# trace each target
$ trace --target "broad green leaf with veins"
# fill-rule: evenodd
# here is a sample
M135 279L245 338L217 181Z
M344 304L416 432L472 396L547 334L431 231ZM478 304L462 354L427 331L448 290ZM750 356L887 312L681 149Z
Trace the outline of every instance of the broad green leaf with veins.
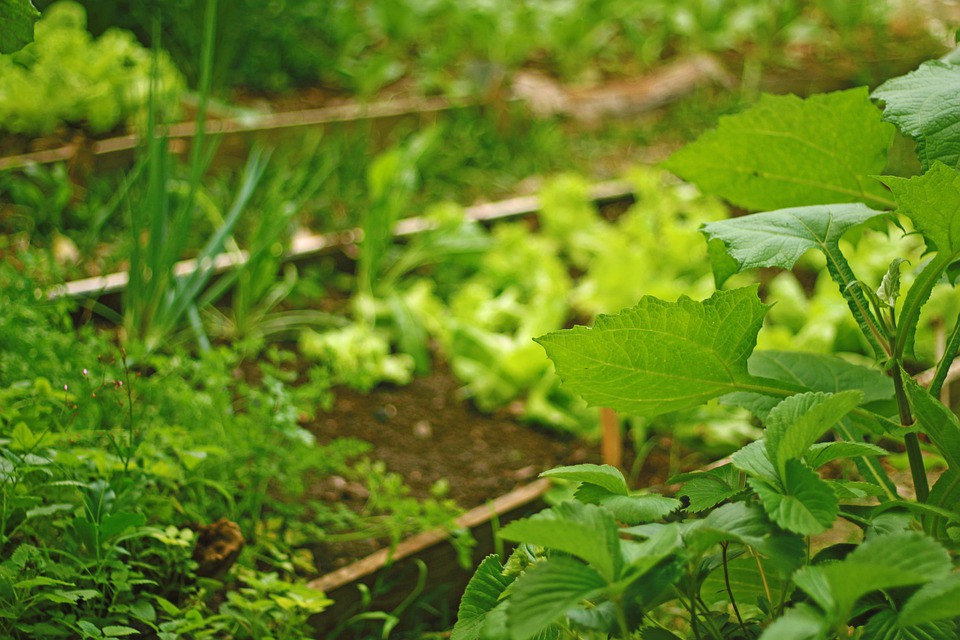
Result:
M562 381L571 390L583 396L590 405L609 407L628 414L650 416L697 406L720 395L749 388L753 380L746 365L768 306L760 303L755 286L726 292L720 291L701 303L684 297L673 303L645 296L638 305L614 315L599 315L593 328L578 327L545 335L537 339L554 363Z
M924 172L938 160L954 168L960 169L960 103L955 99L960 92L960 67L939 61L928 61L907 75L889 80L874 91L873 98L884 102L883 118L894 124L904 133L916 141L916 149Z
M489 555L482 561L466 588L460 603L457 622L452 632L451 640L479 640L482 636L483 626L489 613L499 604L501 595L514 580L512 576L504 575L498 555Z
M884 214L858 203L799 207L761 213L706 224L701 229L711 243L717 239L722 241L731 257L744 269L766 267L791 268L806 251L817 248L827 259L827 269L831 277L837 284L859 326L879 357L885 352L884 337L879 332L868 301L861 290L857 279L839 248L839 240L850 228Z
M782 401L769 414L764 438L768 455L776 464L782 477L787 462L791 459L801 458L822 435L859 404L863 396L859 391L852 390L831 394L813 392L795 395Z
M664 165L679 176L696 184L706 192L718 195L737 205L754 210L843 202L869 202L887 204L889 200L881 187L868 177L883 172L895 127L882 121L865 88L812 96L804 100L791 95L779 96L764 95L755 106L739 114L722 118L716 130L709 132L672 155Z

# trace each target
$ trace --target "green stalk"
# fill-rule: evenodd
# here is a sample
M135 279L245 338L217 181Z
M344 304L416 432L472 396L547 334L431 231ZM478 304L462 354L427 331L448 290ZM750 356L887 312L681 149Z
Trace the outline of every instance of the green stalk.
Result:
M910 431L904 434L904 440L912 477L918 502L926 503L929 497L929 486L927 480L918 438L916 432ZM911 426L914 422L903 386L902 371L898 362L891 370L894 383L896 397L901 424L905 427Z
M827 258L827 269L832 279L839 285L841 293L847 302L849 308L862 332L873 349L877 360L884 361L892 355L891 350L877 320L873 317L869 303L863 293L859 283L848 263L838 249L837 251L823 251Z
M952 332L948 340L932 381L929 388L930 394L935 398L939 398L951 366L954 359L960 349L960 315L954 325Z

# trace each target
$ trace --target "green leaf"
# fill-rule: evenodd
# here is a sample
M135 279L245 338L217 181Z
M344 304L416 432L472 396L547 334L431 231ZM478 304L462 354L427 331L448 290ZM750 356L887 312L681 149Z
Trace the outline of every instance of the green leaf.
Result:
M452 632L451 640L480 640L483 626L489 613L499 604L501 595L514 580L512 576L503 575L501 564L497 555L488 555L481 563L467 585L459 606L457 621Z
M785 587L784 581L773 575L769 567L764 566L764 573L761 574L758 561L765 565L767 561L748 555L743 555L727 562L727 573L734 598L742 613L745 606L755 606L759 599L766 598L767 588L776 599ZM722 564L709 574L702 584L701 594L708 607L731 601L727 591L723 565Z
M692 548L694 542L704 550L720 542L735 542L756 547L762 545L765 537L771 532L770 522L758 506L740 502L724 505L716 509L705 518L694 522L685 537Z
M885 201L884 193L869 176L878 174L884 168L894 129L881 120L880 113L871 103L865 87L848 91L815 95L805 100L792 96L762 96L756 105L739 114L721 118L718 127L672 155L665 164L667 168L707 192L718 195L741 207L758 210L842 202Z
M500 537L515 542L532 544L565 552L582 559L589 563L610 581L616 580L622 561L619 544L619 532L617 524L610 512L595 505L587 505L576 502L566 502L527 518L512 522L502 529Z
M539 477L557 478L596 485L605 489L610 493L622 495L628 495L629 491L622 473L617 469L610 465L580 464L582 465L563 466L542 472Z
M960 574L953 573L945 578L925 585L918 591L912 595L902 608L899 615L899 621L901 625L907 627L947 619L960 618Z
M949 467L940 477L932 488L929 497L929 504L954 511L960 511L960 471ZM936 517L923 519L924 531L938 539L943 539L950 534L947 529L949 525L947 519Z
M709 241L720 240L740 266L740 270L768 267L778 267L789 270L809 250L818 249L830 259L839 255L838 242L849 229L886 213L871 209L863 204L831 204L782 209L703 224L702 231Z
M593 328L579 327L548 334L537 339L555 365L560 378L570 390L583 396L590 405L609 407L628 414L650 416L697 406L713 398L731 392L752 381L747 371L746 362L756 343L756 336L768 307L757 299L756 286L726 292L720 291L701 303L684 297L673 303L646 296L634 307L613 315L599 315Z
M710 241L720 239L741 268L778 267L789 269L809 249L818 249L827 257L827 271L837 284L861 330L870 343L878 357L885 353L883 341L885 337L881 334L860 284L839 248L839 239L852 227L884 214L858 203L821 205L775 210L706 224L701 229Z
M751 477L760 479L768 483L775 484L779 481L777 471L767 453L764 441L760 440L748 444L733 454L731 459L734 466Z
M884 176L879 179L890 188L896 198L897 212L911 219L915 226L927 241L930 249L956 256L960 251L960 191L960 172L937 160L926 174L909 178L890 176Z
M813 392L795 395L784 400L772 409L767 419L764 441L770 459L775 462L782 478L786 462L792 459L801 458L816 441L842 418L859 404L863 395L855 389L832 394Z
M702 512L713 507L743 491L740 485L740 471L733 464L727 464L718 468L703 472L682 474L669 480L667 484L676 484L683 481L683 487L677 492L677 496L687 496L688 504L685 510L692 513Z
M144 525L146 521L146 517L142 514L138 514L130 512L117 512L119 513L109 514L104 516L100 524L100 535L102 540L118 535L131 528L140 527Z
M957 134L960 123L960 107L954 98L960 91L960 67L938 61L929 61L922 64L918 69L903 76L889 80L875 90L871 97L884 102L883 118L897 126L902 132L915 140L917 153L920 159L922 170L927 171L935 161L940 161L952 167L960 169L960 139Z
M895 307L900 294L900 289L901 273L900 269L902 264L909 261L898 257L893 260L889 266L887 272L882 279L881 284L876 293L878 299L892 309Z
M617 521L630 526L655 521L660 519L680 508L681 504L678 500L654 494L622 495L610 492L599 486L591 484L582 484L575 493L576 499L587 504L593 504L601 506L611 512Z
M836 623L844 622L858 599L873 591L922 584L944 578L950 573L952 566L949 555L943 547L931 538L917 532L907 532L873 538L863 543L843 560L835 563L803 567L794 576L795 584L809 594Z
M826 640L828 627L827 622L815 609L802 603L784 612L786 613L777 619L764 631L759 640Z
M102 628L103 635L109 638L114 637L123 637L140 633L135 629L130 627L117 625L109 625Z
M837 441L831 442L817 443L811 446L805 457L807 463L811 468L816 469L834 460L861 457L885 455L889 452L879 446L863 442L856 442Z
M923 236L929 249L937 252L937 256L926 264L905 296L898 321L900 328L895 347L896 354L911 353L921 308L927 301L934 286L940 279L949 266L960 258L960 173L937 160L926 174L907 179L891 176L885 176L879 179L890 188L897 201L897 212L910 219Z
M603 593L608 585L605 579L592 568L568 557L554 557L537 563L523 574L513 585L510 598L506 607L508 629L513 640L526 640L555 621L567 610L584 600Z
M812 535L821 533L832 526L839 512L839 505L836 495L829 485L797 459L791 459L786 462L783 475L783 490L756 478L751 479L750 483L760 498L764 508L771 519L783 528L804 535Z
M865 625L862 637L871 640L943 640L956 638L956 625L951 622L944 621L908 626L901 624L895 611L885 608L875 613Z
M904 386L910 405L922 431L928 436L939 452L944 458L951 469L960 472L960 420L950 409L933 397L924 389L917 384L910 376L903 373Z
M40 16L40 12L35 8L31 0L0 0L0 54L9 54L17 51L33 41L34 37L34 25Z

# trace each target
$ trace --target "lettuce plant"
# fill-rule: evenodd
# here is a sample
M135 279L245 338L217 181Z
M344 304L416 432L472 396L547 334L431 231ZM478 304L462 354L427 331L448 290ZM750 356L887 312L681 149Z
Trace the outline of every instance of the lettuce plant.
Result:
M760 299L757 285L718 291L702 302L685 297L672 302L648 296L619 314L599 316L593 326L553 332L538 338L567 387L595 405L646 417L689 408L714 400L749 408L765 426L764 437L743 447L724 466L674 477L680 500L629 491L618 470L590 465L560 468L544 474L577 482L573 500L503 528L502 537L521 544L504 567L495 556L482 562L463 599L453 638L747 638L805 640L832 638L956 638L960 619L960 587L952 558L960 536L960 419L937 398L960 345L960 321L954 323L928 389L915 382L909 372L921 312L938 282L956 283L954 267L960 258L960 111L952 97L960 80L960 67L931 61L908 75L888 81L873 93L858 89L810 97L768 96L671 157L666 166L702 189L756 213L702 225L718 288L737 272L760 268L790 269L809 250L819 251L861 334L873 368L825 354L756 350L757 336L770 305ZM928 256L916 266L895 258L878 282L858 278L840 246L862 226L905 229L923 238ZM920 174L909 177L884 175L896 128L916 143ZM910 462L914 498L891 478L880 461L889 450L903 446ZM930 489L918 436L946 463L946 470ZM824 479L817 469L835 460L852 460L859 478ZM846 543L822 536L843 520L856 530ZM916 272L908 288L899 275L906 267Z

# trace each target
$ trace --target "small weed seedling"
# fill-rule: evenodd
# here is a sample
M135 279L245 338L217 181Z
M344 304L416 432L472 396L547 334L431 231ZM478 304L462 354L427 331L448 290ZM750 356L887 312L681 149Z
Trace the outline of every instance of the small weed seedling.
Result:
M577 327L538 338L566 385L592 404L646 417L691 408L715 399L750 409L765 425L764 438L741 448L726 466L676 477L681 500L629 491L621 473L611 467L586 465L558 468L543 475L579 483L573 500L504 527L502 537L521 545L503 567L495 555L482 562L463 598L453 640L484 638L657 638L808 640L832 638L957 638L960 615L960 585L952 557L960 536L960 419L936 398L960 346L960 321L951 330L929 389L918 385L904 368L912 358L919 316L936 285L954 286L960 250L960 121L960 67L931 61L910 74L889 81L873 93L881 114L864 89L801 98L766 96L745 113L723 119L718 128L671 157L666 166L707 191L757 213L703 225L718 287L738 271L766 267L790 269L807 250L820 251L877 364L871 369L830 355L755 350L757 335L769 306L759 299L757 286L718 291L702 302L683 297L672 303L648 296L619 314L599 316L592 328ZM855 227L894 225L923 236L928 255L901 296L902 258L893 261L881 282L866 283L856 275L841 250L841 238L856 243ZM888 450L872 443L880 439L904 443L917 499L904 498L879 461ZM915 141L921 173L912 177L884 176L895 128ZM813 555L810 539L831 529L841 519L861 529L862 543L832 544ZM947 471L929 489L918 436L923 435L946 463ZM816 471L829 461L853 459L862 480L824 479Z

